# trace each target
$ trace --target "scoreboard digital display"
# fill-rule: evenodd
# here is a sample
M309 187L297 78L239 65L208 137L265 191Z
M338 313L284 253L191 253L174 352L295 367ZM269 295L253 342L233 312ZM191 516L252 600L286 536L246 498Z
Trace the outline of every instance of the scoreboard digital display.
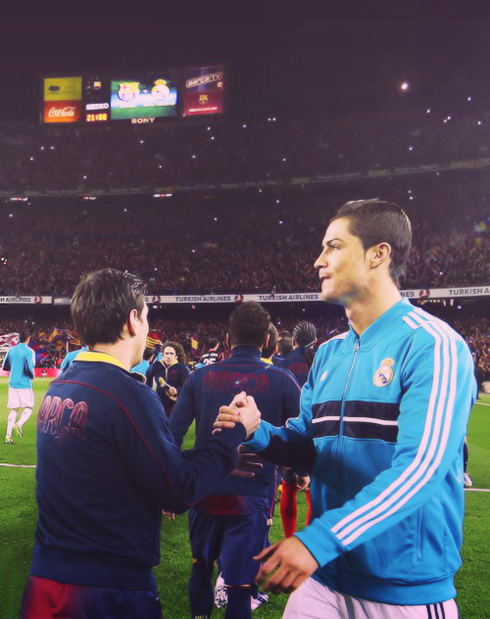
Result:
M110 107L112 120L132 120L173 116L177 116L177 106L178 96L176 80L171 78L167 73L156 77L142 81L136 80L111 80L111 88Z
M204 67L186 70L184 82L184 105L183 116L218 114L224 112L225 72L224 66L214 66L212 67Z
M42 82L42 102L41 121L45 123L86 123L97 124L123 120L136 124L152 123L159 119L168 117L219 114L224 111L225 75L225 66L213 66L179 70L173 70L122 75L120 80L113 74L96 74L80 76L45 77Z

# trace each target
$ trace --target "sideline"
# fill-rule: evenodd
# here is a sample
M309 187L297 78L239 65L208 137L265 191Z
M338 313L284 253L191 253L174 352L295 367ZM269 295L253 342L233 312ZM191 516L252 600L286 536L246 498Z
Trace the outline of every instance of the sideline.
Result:
M0 463L0 466L6 467L19 468L36 468L36 465L30 465L16 464L4 463Z

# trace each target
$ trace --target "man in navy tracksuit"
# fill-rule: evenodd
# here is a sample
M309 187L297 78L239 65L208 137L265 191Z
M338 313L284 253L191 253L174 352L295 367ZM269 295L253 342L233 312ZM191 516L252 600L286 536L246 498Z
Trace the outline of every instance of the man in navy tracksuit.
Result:
M213 606L213 589L212 578L215 560L220 556L224 580L228 590L226 618L241 619L251 616L251 597L258 564L252 559L264 546L271 507L271 498L277 482L277 470L274 465L264 462L263 469L252 477L229 476L218 483L211 494L193 507L189 514L190 537L193 557L193 565L189 588L192 617L210 617ZM230 316L228 337L232 348L232 356L224 361L198 369L186 382L170 419L170 424L176 443L180 445L192 421L196 420L196 448L202 447L212 434L217 409L242 390L253 397L261 411L263 418L274 424L283 425L287 419L298 415L300 390L293 376L285 370L261 361L261 349L266 343L271 316L258 303L250 302L239 305Z
M71 310L75 326L88 350L79 354L73 364L49 388L39 409L37 445L38 458L36 474L39 515L31 569L21 612L22 619L49 619L63 616L72 619L108 619L161 618L161 608L151 568L159 563L161 517L162 509L182 513L209 493L220 479L232 471L237 463L237 447L251 429L250 420L258 421L258 416L243 415L244 423L204 442L194 452L181 452L174 442L160 398L129 370L142 359L148 331L144 284L135 276L109 269L89 274L75 289Z

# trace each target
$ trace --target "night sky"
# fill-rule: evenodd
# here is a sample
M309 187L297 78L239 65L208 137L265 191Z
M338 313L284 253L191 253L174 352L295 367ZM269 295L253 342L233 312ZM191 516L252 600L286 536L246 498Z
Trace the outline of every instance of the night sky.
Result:
M2 22L3 37L0 43L0 120L38 120L40 75L56 73L77 74L85 72L160 70L175 67L225 63L229 70L228 115L233 118L263 117L270 114L299 116L325 112L395 110L400 106L433 106L450 112L453 106L462 107L468 96L473 96L473 105L490 111L490 31L487 21L329 21L271 20L231 22L218 20L192 24L186 22L101 20ZM402 95L397 87L404 79L410 83L410 91Z

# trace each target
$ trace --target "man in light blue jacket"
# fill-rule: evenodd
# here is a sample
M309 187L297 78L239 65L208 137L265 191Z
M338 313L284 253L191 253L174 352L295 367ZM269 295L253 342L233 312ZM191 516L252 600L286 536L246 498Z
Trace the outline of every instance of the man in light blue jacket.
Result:
M35 401L34 394L32 387L32 379L34 378L35 356L35 351L28 346L29 334L27 331L22 331L19 335L19 343L8 350L2 365L3 370L10 372L9 380L8 399L7 406L10 410L7 423L7 430L5 439L5 443L9 444L13 444L12 434L14 430L18 437L22 439L23 433L22 428L31 416ZM17 415L22 411L18 423L17 420Z
M458 617L454 576L461 564L460 553L464 507L463 445L469 414L476 396L472 357L465 341L448 325L402 298L398 286L411 246L411 227L407 216L398 206L376 200L349 202L338 211L327 228L321 253L315 264L320 276L322 300L344 305L351 329L320 346L301 396L301 414L279 429L263 421L246 447L281 465L306 468L311 474L312 517L310 526L261 553L257 559L264 562L257 578L259 585L267 580L266 591L292 593L283 617L309 619L350 617L357 619ZM231 413L219 421L225 425L237 413Z

